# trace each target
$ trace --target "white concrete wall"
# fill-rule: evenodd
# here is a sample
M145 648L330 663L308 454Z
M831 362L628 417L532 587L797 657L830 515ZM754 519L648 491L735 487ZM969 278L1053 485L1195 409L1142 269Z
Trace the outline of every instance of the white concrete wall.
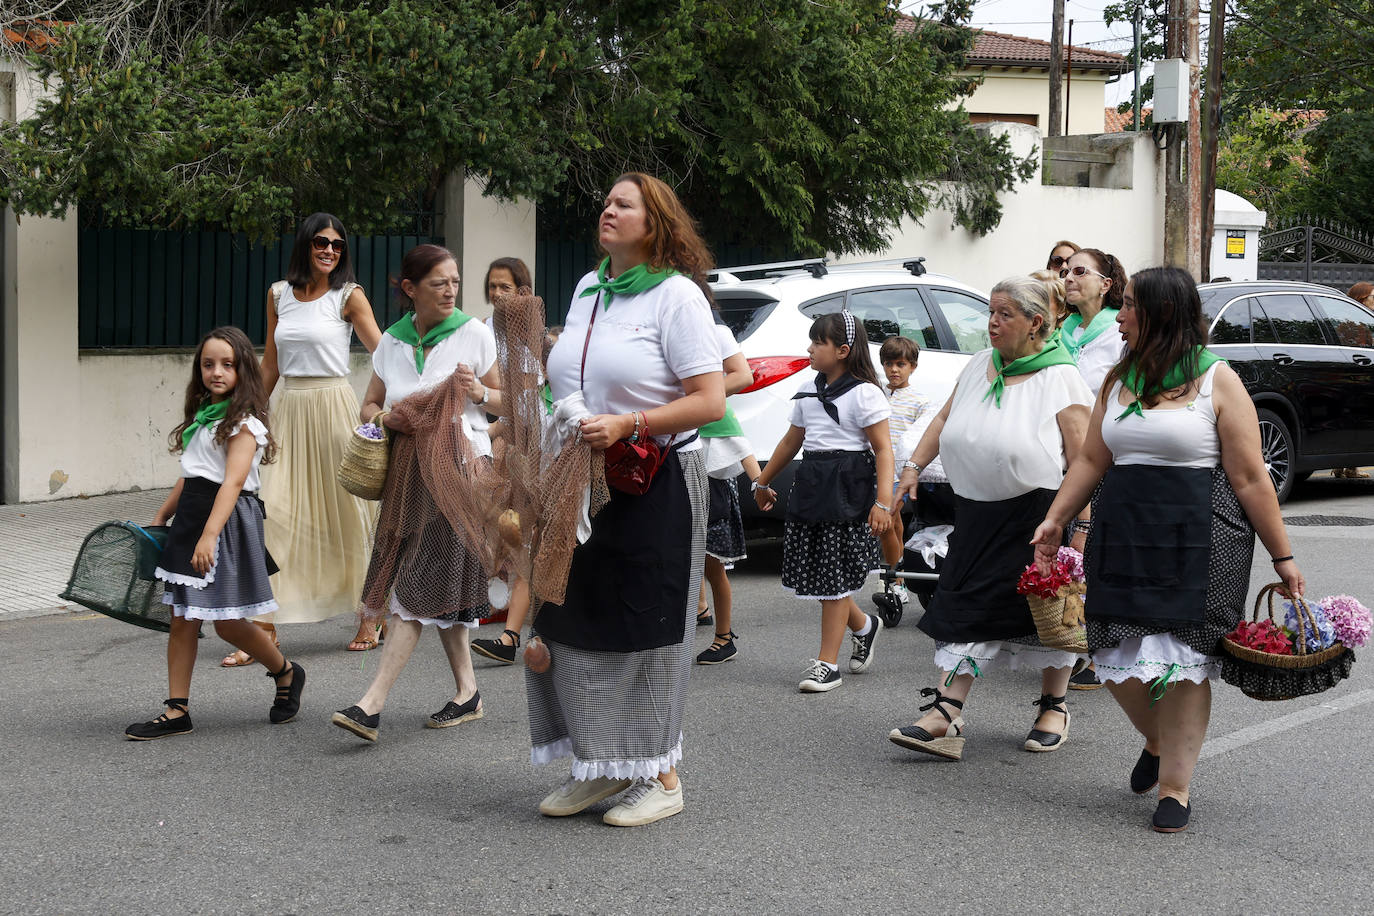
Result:
M993 231L982 238L952 224L952 214L935 209L927 213L922 225L905 220L886 250L836 259L839 263L884 258L924 256L928 270L958 279L986 292L1002 278L1043 268L1051 245L1058 239L1068 239L1084 247L1098 248L1119 257L1128 273L1163 262L1163 188L1162 159L1146 134L1135 140L1133 189L1126 190L1045 186L1037 175L1003 198L1003 219ZM1014 150L1023 157L1041 146L1040 131L1021 124L996 125L1010 135Z
M1037 123L1042 133L1048 134L1049 74L1041 69L1026 72L978 71L966 75L984 75L984 81L962 102L969 113L1018 114L1032 114L1038 117ZM1101 133L1104 129L1106 76L1101 74L1075 74L1069 88L1069 121L1067 134Z
M461 307L466 312L482 318L489 317L491 310L485 299L483 284L487 268L493 260L502 257L517 257L523 260L533 273L535 264L535 240L536 209L532 201L522 199L513 203L506 203L482 194L483 187L479 180L469 177L464 184L460 239L447 239L450 248L461 255L460 272L462 279Z

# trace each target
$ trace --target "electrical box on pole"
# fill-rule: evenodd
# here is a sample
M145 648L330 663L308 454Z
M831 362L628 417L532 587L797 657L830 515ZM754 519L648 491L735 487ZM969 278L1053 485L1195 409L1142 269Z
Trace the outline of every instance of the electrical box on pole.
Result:
M1189 122L1190 71L1188 60L1179 58L1161 60L1155 63L1153 76L1154 86L1153 120L1156 125Z

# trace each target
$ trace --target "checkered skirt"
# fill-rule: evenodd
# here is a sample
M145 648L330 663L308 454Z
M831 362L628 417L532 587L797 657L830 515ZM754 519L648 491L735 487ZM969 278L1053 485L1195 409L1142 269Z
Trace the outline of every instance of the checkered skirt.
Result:
M683 616L683 641L654 649L625 653L585 650L546 640L553 664L541 675L525 669L532 745L531 762L538 765L572 755L574 779L652 777L679 763L682 749L682 724L689 675L694 657L695 617L703 568L708 498L707 480L700 451L678 453L692 514L692 559Z

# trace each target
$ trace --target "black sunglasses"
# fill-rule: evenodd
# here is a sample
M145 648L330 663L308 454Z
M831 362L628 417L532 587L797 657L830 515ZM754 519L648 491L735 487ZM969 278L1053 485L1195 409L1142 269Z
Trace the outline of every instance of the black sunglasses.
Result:
M1054 255L1049 258L1047 269L1059 269L1069 258L1062 256Z
M330 239L321 235L317 235L312 238L311 243L314 250L322 252L331 247L335 253L342 253L346 247L346 241L343 239Z

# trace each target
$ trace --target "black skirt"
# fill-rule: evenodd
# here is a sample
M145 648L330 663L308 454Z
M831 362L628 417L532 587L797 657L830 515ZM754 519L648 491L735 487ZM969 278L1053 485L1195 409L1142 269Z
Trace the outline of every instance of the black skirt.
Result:
M654 476L646 493L637 496L610 487L610 501L593 519L590 538L574 550L563 604L543 604L538 611L535 627L540 636L560 644L593 651L634 652L680 643L684 638L684 612L691 584L694 514L678 450L672 449Z
M183 480L181 493L158 564L164 570L180 578L195 580L206 585L205 576L194 569L191 563L195 548L200 538L218 495L221 484L202 477L188 477ZM266 517L265 508L255 492L240 492L240 499L247 498L256 502L262 517ZM265 552L267 575L274 575L280 571L269 552Z
M954 529L949 539L949 548L931 604L917 627L939 642L980 642L1032 636L1036 630L1026 598L1015 590L1023 570L1034 561L1034 550L1029 542L1056 495L1056 490L1037 489L1011 499L987 502L956 496Z

